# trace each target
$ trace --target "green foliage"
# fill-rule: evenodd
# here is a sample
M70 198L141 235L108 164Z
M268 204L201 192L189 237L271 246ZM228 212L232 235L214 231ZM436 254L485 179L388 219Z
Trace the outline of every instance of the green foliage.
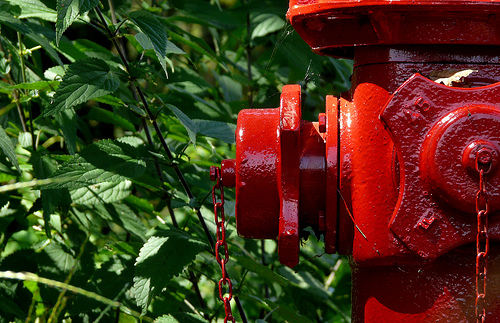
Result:
M337 94L348 89L352 62L314 55L285 20L286 2L243 0L100 1L90 0L0 0L0 220L0 322L123 322L223 322L224 307L219 298L218 283L222 275L211 246L215 230L210 195L209 167L235 155L236 116L242 108L277 108L282 86L297 82L303 87L303 116L312 121L323 108L326 94ZM226 190L227 235L230 258L226 268L233 283L233 290L249 322L348 322L350 309L350 273L347 259L334 255L323 255L321 243L314 238L304 241L300 263L293 271L279 264L276 243L247 240L237 237L234 219L234 191ZM245 319L232 300L233 313L239 323Z
M46 109L42 113L41 117L47 117L61 112L66 109L69 109L77 105L88 101L111 93L118 89L120 83L116 74L110 71L109 65L103 60L96 58L89 58L77 61L69 66L54 96L54 102Z
M191 239L186 233L173 231L165 231L165 237L154 236L149 239L141 249L139 255L136 260L135 269L134 285L131 291L137 301L137 304L142 307L143 314L147 313L147 309L151 302L153 297L159 293L158 288L164 286L175 276L181 273L185 267L191 263L204 246L202 242Z

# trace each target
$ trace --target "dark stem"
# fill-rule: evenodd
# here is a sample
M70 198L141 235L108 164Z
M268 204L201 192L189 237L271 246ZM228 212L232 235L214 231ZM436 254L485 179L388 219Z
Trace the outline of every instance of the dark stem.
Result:
M24 45L23 45L20 32L17 32L19 47L19 53L21 68L22 79L23 83L26 83L26 69L24 57ZM33 119L32 115L31 106L28 101L30 128L30 134L31 134L33 150L35 151L37 150L35 138L34 134ZM19 104L18 106L18 110L20 108Z
M139 85L134 81L132 81L150 121L151 122L160 141L160 143L170 161L173 162L174 158L157 123L153 114L149 107L149 105L143 92ZM98 6L96 7L96 11L109 37L116 48L121 60L129 74L130 69L129 64L122 47L117 41L107 24ZM182 186L186 194L191 199L195 198L183 175L176 163L172 163L172 167ZM198 218L212 249L214 248L214 243L213 238L209 231L204 219L199 209L197 209Z
M154 164L156 169L156 171L161 181L163 196L164 199L167 200L168 206L169 211L172 222L173 225L177 228L179 228L175 215L171 209L170 202L170 198L167 193L166 191L165 182L165 178L157 158L156 159L156 155L154 158L155 162ZM154 144L149 128L144 118L141 120L147 139L149 144L153 146Z
M263 238L261 241L261 261L262 265L266 266L265 255L265 241ZM265 299L266 298L267 300L270 296L269 292L269 288L267 284L264 284Z
M251 68L252 64L251 47L251 30L250 13L248 12L246 16L247 28L247 44L246 48L247 58L247 71L248 79L250 84L249 103L249 107L253 107L253 87L252 83L253 79Z
M137 83L134 80L133 83L138 94L151 122L160 141L161 145L170 161L173 162L174 158L153 115L149 107L149 105L141 89ZM98 6L96 7L96 11L109 37L115 46L124 65L129 75L129 64L124 53L122 48L109 28ZM187 195L190 199L195 198L193 194L177 164L172 163L172 166ZM206 236L212 249L214 249L215 244L199 208L197 210L197 214ZM239 298L236 295L234 298L243 323L247 323L248 322Z
M248 321L241 303L238 297L236 296L234 296L234 299L237 306L238 312L239 312L243 323L248 323Z

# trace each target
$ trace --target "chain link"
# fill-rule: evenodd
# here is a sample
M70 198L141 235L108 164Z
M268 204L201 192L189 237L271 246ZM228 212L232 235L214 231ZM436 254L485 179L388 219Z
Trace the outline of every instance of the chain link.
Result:
M485 186L485 172L489 171L491 164L483 164L478 160L476 160L476 169L479 173L479 189L476 195L476 202L477 222L478 226L476 240L476 298L475 305L477 322L485 323L486 314L486 296L487 274L489 246L488 223L488 218L489 208L487 196L487 192Z
M222 276L218 283L219 293L219 298L223 301L225 310L225 315L224 323L231 322L236 323L235 319L232 314L230 302L233 297L232 284L231 280L228 278L227 274L226 265L229 259L228 248L226 238L224 204L224 192L220 167L212 167L211 172L212 174L214 172L216 182L212 190L212 197L214 208L214 212L216 228L216 235L217 241L215 247L215 253L216 259L221 268ZM217 189L220 193L220 202L217 201Z

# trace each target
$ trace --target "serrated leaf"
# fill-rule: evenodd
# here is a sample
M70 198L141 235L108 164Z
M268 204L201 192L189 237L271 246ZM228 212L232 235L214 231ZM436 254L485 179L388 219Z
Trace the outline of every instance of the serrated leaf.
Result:
M77 262L74 256L69 248L54 241L49 244L43 249L45 254L53 261L53 265L45 269L53 272L58 271L62 273L68 273L75 265L78 266Z
M178 54L183 55L187 53L185 52L172 42L167 40L166 52L167 54L171 53L174 54Z
M167 76L166 63L167 36L164 28L156 16L146 11L140 10L131 12L129 16L130 20L138 27L151 43L150 45L146 42L143 36L135 37L144 49L150 49L151 45L155 52Z
M193 120L196 126L197 132L209 137L215 138L227 143L231 144L235 144L235 137L236 125L228 123L216 121L204 120Z
M120 84L118 76L113 72L105 61L95 58L90 58L78 61L70 65L54 96L54 100L53 104L43 111L41 115L43 117L50 116L89 100L109 94L117 90Z
M187 131L190 139L193 143L194 144L196 144L196 136L197 132L198 132L196 123L192 120L178 108L170 104L165 104L175 115L176 116Z
M17 18L14 17L8 13L0 10L0 24L3 24L19 32L44 48L50 56L56 60L59 65L63 65L63 64L57 53L43 34L39 32L38 33L33 30L26 24Z
M171 315L164 315L160 317L159 317L156 319L155 319L154 323L181 323Z
M73 189L106 182L121 182L125 180L135 178L143 174L146 168L146 163L141 157L141 152L136 148L126 143L115 140L102 140L88 146L72 158L63 164L54 174L53 179L59 179L61 182L54 182L41 188L45 189L68 188Z
M57 14L55 10L47 7L42 1L36 0L6 0L10 3L14 5L18 5L21 9L21 13L19 17L17 17L21 19L26 18L38 18L52 22L56 22L57 18Z
M206 323L207 321L198 316L195 315L190 313L173 313L175 314L164 315L160 317L159 317L153 322L156 323Z
M166 55L165 57L159 56L154 47L154 46L149 38L143 33L138 33L134 36L136 40L137 40L144 50L148 50L150 49L155 50L155 53L159 61L167 76L168 76L167 69L166 71L166 66L167 60L173 71L173 65L171 61L166 59Z
M125 180L121 182L104 182L72 190L70 190L70 195L73 203L85 205L91 205L116 202L126 198L131 193L132 183L130 180Z
M0 147L5 155L6 155L11 163L17 170L20 175L21 171L13 143L6 133L4 129L0 125Z
M88 11L92 9L98 5L99 1L97 0L57 0L57 11L56 34L56 44L59 45L60 38L66 29L77 19L79 15Z
M154 296L163 289L170 280L175 276L181 273L195 258L198 253L204 248L205 244L197 240L190 238L186 233L178 231L167 231L164 236L153 236L143 246L136 261L134 283L132 290L132 294L136 300L138 306L142 307L143 313L145 313Z
M51 81L57 81L57 87L59 84L59 82L65 74L67 66L68 65L63 65L65 66L54 66L49 68L45 70L44 75L45 78Z
M18 141L21 147L26 148L30 147L33 145L32 142L32 138L31 133L27 132L20 132L18 136Z

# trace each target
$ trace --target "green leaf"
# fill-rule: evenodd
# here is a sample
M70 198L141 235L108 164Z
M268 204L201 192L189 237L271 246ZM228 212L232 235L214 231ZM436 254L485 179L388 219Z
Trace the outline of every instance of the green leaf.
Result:
M290 283L287 279L268 268L268 267L258 263L247 257L234 255L234 257L237 261L239 265L243 266L246 269L257 274L260 277L264 279L269 283L276 283L282 286L286 286Z
M70 195L73 203L85 205L91 205L116 202L126 198L131 193L132 187L132 182L129 180L125 180L121 182L103 182L85 187L77 188L79 189L70 190Z
M95 58L89 58L87 59L78 61L70 65L59 86L55 94L53 104L42 112L41 117L50 116L89 100L109 94L117 90L120 84L118 76L113 72L105 61Z
M98 5L99 1L97 0L57 0L57 11L56 34L56 44L58 45L61 37L65 30L77 19L79 15L88 11L92 9Z
M158 55L158 53L155 49L154 46L149 38L143 33L136 33L135 38L143 48L144 50L148 50L150 49L155 50L155 53L159 61L167 76L168 76L168 73L166 69L166 63L168 62L173 71L173 63L168 59L164 56Z
M6 93L10 94L11 93L13 89L24 89L28 90L49 91L53 91L53 89L57 88L59 83L58 81L38 81L40 82L26 83L21 83L13 85L9 85L8 83L4 82L0 82L0 92Z
M193 143L194 144L196 144L196 136L197 132L198 132L196 123L192 120L178 108L170 104L165 104L175 115L176 116L187 131L190 139Z
M18 18L22 19L25 18L39 18L48 21L52 22L56 22L57 18L57 14L55 10L47 7L42 1L38 0L6 0L13 5L18 5L21 9L21 13Z
M67 190L52 189L54 190L45 190L41 191L41 196L43 212L43 216L45 223L45 230L48 237L51 237L50 228L51 216L58 206L63 206L69 204L69 197L67 191ZM35 176L39 179L45 179L51 177L56 168L55 161L47 155L44 155L43 152L37 151L36 152L32 152L30 160L33 166Z
M90 120L93 120L115 125L129 131L134 132L136 131L135 126L131 122L117 114L111 111L105 110L101 108L94 107L87 116Z
M115 140L101 140L87 147L63 164L54 175L53 179L58 179L61 181L45 185L42 189L68 188L73 189L101 183L121 182L127 179L132 179L144 174L146 167L146 163L142 159L140 150L126 143Z
M284 304L279 304L269 299L265 300L265 302L282 318L283 318L285 322L292 323L313 323L312 321L305 316L299 314L296 312L298 311L293 308Z
M96 205L95 207L103 217L107 220L120 226L130 233L134 234L138 237L143 241L146 241L146 235L147 229L137 216L127 205L119 203L110 203L106 204Z
M93 99L97 102L98 102L114 106L122 107L127 105L119 98L115 97L111 95L106 95L98 98Z
M165 62L166 62L167 36L164 28L156 16L146 11L140 10L131 12L129 16L130 20L141 30L143 34L135 37L144 49L154 49L155 52L166 74L168 75ZM148 39L150 43L147 42Z
M197 132L209 137L215 138L227 143L231 144L235 144L235 137L236 125L229 123L221 122L217 121L203 120L192 120L196 126Z
M43 250L44 252L52 262L50 265L47 263L43 264L46 270L52 272L69 273L75 266L79 267L79 265L73 254L71 249L64 245L56 242L54 240L46 246Z
M256 25L252 32L251 38L253 39L258 37L262 37L274 32L281 30L285 24L285 22L283 18L274 14L265 13L258 16L254 19L253 23L256 23Z
M187 53L185 52L172 42L167 40L166 52L167 54L171 53L174 54L178 54L183 55Z
M63 110L58 114L54 117L59 124L64 137L70 154L74 155L76 151L77 129L77 116L74 109L72 108Z
M4 11L0 11L0 24L3 24L19 32L23 35L29 38L29 39L43 47L47 52L59 65L63 65L57 53L46 38L41 32L36 32L27 25L17 18L16 18Z
M106 246L105 248L114 252L118 254L129 255L136 257L139 255L140 249L142 247L142 243L134 242L124 242L120 241Z
M156 319L155 319L154 323L181 323L178 320L171 315L164 315L160 317L159 317Z
M195 315L190 313L173 313L175 314L164 315L160 317L159 317L153 322L156 323L206 323L207 321L198 316Z
M194 260L196 256L206 245L200 241L192 239L189 235L183 232L173 230L165 232L164 236L153 236L143 246L136 261L134 282L132 293L136 300L138 306L142 307L144 314L155 295L159 293L173 277L179 274Z
M143 198L140 198L134 195L129 195L124 201L126 204L137 212L144 212L149 214L152 215L154 214L154 207L151 203L151 202Z
M224 62L201 38L195 37L191 35L189 36L194 40L191 40L182 36L181 33L185 32L174 27L177 26L167 23L169 27L174 28L180 32L178 33L171 31L169 32L169 36L174 40L179 43L186 45L199 52L207 56L213 58L225 71L229 70Z
M227 102L241 101L243 97L243 88L241 83L230 77L226 75L219 75L215 73L218 82L223 92L226 103Z
M17 170L20 175L21 171L15 150L13 143L12 145L12 140L9 138L4 129L0 126L0 147L5 155L6 155L11 163Z

